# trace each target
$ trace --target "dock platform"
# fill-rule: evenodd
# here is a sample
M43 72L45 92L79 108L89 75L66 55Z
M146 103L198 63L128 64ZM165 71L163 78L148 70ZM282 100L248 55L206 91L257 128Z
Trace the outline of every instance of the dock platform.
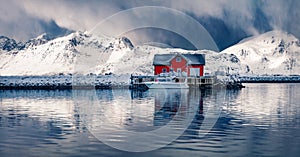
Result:
M186 80L190 88L202 88L200 89L212 88L213 85L215 81L215 77L211 76L203 76L199 77L175 77L177 83L178 82L183 82ZM146 90L147 88L147 86L142 82L147 82L154 81L159 77L163 77L161 76L152 75L148 76L137 76L131 75L130 80L130 89Z

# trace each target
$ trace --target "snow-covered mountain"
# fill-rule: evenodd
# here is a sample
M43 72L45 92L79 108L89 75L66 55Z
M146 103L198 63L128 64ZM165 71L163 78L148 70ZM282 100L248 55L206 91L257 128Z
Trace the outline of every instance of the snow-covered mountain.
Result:
M233 46L219 53L207 50L191 51L169 48L162 48L150 46L133 46L129 39L124 37L120 38L101 37L83 32L76 32L63 37L51 39L44 34L23 44L18 44L12 39L5 37L0 37L0 76L49 75L76 73L85 74L91 74L89 73L104 75L104 74L129 75L133 73L138 74L153 74L152 60L155 54L170 53L178 52L185 53L200 53L205 54L206 60L205 73L224 75L228 73L232 74L249 75L280 74L300 74L300 44L298 39L291 35L284 32L276 31L272 31L255 37L248 38Z
M276 74L285 75L300 74L300 44L299 40L292 35L285 32L279 31L272 31L264 34L253 37L247 38L243 40L239 43L222 51L221 54L231 54L235 55L238 59L241 65L246 66L246 71L239 72L240 74L251 75L278 75Z
M87 61L95 58L95 56L90 55L89 52L82 52L78 51L79 47L88 48L97 52L99 52L98 58L103 58L104 54L108 56L113 55L119 52L120 54L127 51L132 49L133 47L129 40L125 38L116 39L112 38L100 38L95 36L80 32L76 32L66 36L50 40L44 34L23 44L23 48L19 49L15 44L7 44L8 43L16 43L11 41L12 39L3 40L0 45L4 45L0 53L0 75L3 76L28 75L53 75L62 73L66 74L74 72L74 68L76 64L76 59L85 57ZM11 46L6 49L7 45Z

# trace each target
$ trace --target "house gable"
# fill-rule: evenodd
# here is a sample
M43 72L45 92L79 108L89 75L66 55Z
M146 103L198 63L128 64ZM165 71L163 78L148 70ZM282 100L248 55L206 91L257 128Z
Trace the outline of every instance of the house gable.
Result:
M187 67L188 60L186 60L186 58L181 55L175 55L170 61L171 67L175 72L179 71L177 70L180 69L180 71L185 71L185 70Z
M203 72L205 63L205 60L204 55L200 54L183 54L177 53L175 54L156 54L154 57L153 63L154 67L154 74L157 75L161 73L168 72L185 73L189 76L195 74L195 70L198 77L199 76L203 76Z

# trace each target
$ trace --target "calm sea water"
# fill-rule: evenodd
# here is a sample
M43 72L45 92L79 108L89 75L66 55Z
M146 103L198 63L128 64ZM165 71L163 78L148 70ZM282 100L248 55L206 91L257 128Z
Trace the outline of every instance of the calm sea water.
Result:
M87 90L71 91L66 90L60 91L44 91L30 90L26 91L16 90L0 91L0 156L141 156L161 156L165 157L178 156L298 156L300 152L300 84L245 84L246 88L239 91L213 90L200 91L196 90L149 90L145 92L132 92L128 90L103 90L91 91Z

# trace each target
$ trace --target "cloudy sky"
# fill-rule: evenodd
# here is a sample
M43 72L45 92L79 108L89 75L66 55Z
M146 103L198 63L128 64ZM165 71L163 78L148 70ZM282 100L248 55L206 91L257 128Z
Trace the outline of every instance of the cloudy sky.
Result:
M293 34L300 39L300 1L296 0L209 0L191 0L187 1L179 0L89 0L54 0L50 1L30 0L0 0L0 35L11 37L19 41L24 41L37 36L45 32L54 35L60 35L68 33L71 30L79 30L83 31L90 30L98 23L104 19L123 10L141 6L161 6L175 9L184 12L195 19L206 28L215 40L221 50L237 42L243 38L248 36L260 34L267 31L274 30L283 30ZM157 34L161 37L165 35L158 30L156 33L147 30L139 36L152 36L157 39L153 34ZM169 32L164 36L171 36ZM138 34L134 33L135 37Z

